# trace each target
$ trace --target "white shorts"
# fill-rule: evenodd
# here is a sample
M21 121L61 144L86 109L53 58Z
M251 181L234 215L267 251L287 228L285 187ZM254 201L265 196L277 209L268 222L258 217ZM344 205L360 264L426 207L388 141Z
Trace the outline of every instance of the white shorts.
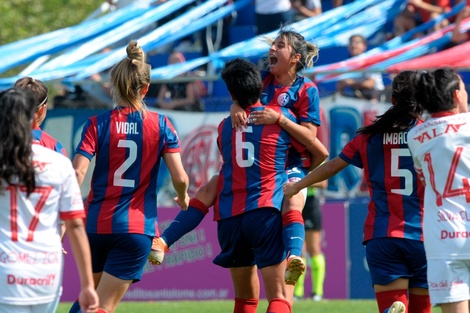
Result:
M305 205L307 196L307 188L303 188L305 189L302 189L299 193L303 195L303 202L302 209ZM293 177L288 179L288 182L296 182L298 181L302 179L297 177Z
M51 302L42 304L30 305L12 305L1 303L0 304L0 313L37 313L56 312L59 301L53 301Z
M427 272L430 298L433 306L442 303L450 303L470 300L470 260L437 260L433 259L428 261L428 268Z

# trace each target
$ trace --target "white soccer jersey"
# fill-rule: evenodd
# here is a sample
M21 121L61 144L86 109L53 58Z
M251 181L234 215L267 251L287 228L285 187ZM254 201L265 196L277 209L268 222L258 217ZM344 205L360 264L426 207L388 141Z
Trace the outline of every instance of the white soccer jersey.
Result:
M470 124L470 113L434 116L425 122L411 129L408 134L408 144L413 157L414 163L419 175L423 177L426 185L424 207L424 241L427 259L470 259Z
M27 199L25 188L17 185L10 185L0 193L0 303L23 305L30 305L50 302L56 297L60 290L62 270L62 248L58 225L59 217L64 220L79 217L84 217L82 198L72 165L69 159L62 155L47 148L33 144L33 157L36 173L36 189Z

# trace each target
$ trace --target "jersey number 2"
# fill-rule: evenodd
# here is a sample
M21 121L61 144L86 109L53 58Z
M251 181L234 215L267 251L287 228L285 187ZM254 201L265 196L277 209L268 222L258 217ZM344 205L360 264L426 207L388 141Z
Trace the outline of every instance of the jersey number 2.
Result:
M132 164L136 161L137 157L137 145L134 141L130 140L119 140L118 145L119 148L125 148L129 149L129 154L125 161L117 169L114 174L113 185L120 187L131 187L131 188L135 187L135 180L122 178L126 170L131 167Z

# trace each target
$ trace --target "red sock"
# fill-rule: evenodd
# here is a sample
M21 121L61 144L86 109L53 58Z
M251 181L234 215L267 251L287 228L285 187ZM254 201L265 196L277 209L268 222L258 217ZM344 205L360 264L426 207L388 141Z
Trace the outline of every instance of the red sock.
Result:
M205 215L208 213L209 209L204 203L196 198L191 198L189 202L189 206L191 206L199 210Z
M410 294L409 296L409 300L408 311L410 312L431 313L432 309L432 305L431 304L429 295L422 295Z
M233 313L256 313L258 304L258 299L245 299L235 298L234 301L235 301Z
M389 291L379 292L375 294L377 303L379 310L379 312L382 312L389 308L395 301L400 301L404 303L407 308L408 304L407 289L403 289L401 290L393 290ZM407 311L408 313L408 308Z
M292 309L290 304L287 300L279 298L275 298L270 301L266 312L269 313L291 313Z
M285 213L282 215L282 219L283 227L284 227L287 225L294 223L301 223L303 226L304 222L302 212L293 210L294 211L289 211Z

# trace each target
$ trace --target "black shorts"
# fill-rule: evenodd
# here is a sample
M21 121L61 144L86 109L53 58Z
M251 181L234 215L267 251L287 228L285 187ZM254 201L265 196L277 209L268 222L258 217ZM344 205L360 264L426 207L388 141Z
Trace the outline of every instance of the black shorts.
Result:
M313 195L307 195L306 202L302 214L304 221L304 226L306 230L318 230L318 231L322 230L322 215L320 203L319 198Z

